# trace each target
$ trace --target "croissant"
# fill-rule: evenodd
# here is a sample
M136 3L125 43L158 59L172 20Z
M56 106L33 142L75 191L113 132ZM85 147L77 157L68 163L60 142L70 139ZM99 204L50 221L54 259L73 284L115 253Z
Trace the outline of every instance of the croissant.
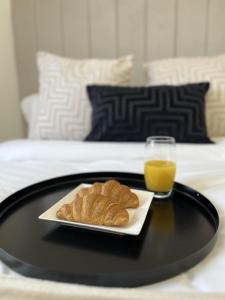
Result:
M97 225L116 226L124 226L128 224L129 220L129 215L126 209L123 208L119 203L114 201L109 197L99 194L87 193L81 197L79 195L72 203L63 205L57 212L56 215L59 219L63 219L65 220ZM84 189L84 194L86 191Z
M112 198L112 201L117 202L124 208L135 208L139 206L139 201L137 195L131 192L129 188L129 187L120 184L118 181L114 180L110 180L103 183L95 183L89 188L84 188L79 191L78 196L78 197L82 197L87 194L102 194L102 195L110 197L111 200Z

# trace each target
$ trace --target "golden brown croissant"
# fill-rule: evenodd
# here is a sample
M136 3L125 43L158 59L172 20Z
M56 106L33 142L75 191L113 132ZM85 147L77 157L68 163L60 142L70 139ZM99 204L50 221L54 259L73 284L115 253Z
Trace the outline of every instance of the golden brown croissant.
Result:
M61 219L65 219L64 217L66 216L66 220L71 221L73 221L72 215L71 204L64 204L57 212L56 214L57 218Z
M57 212L57 217L65 220L78 222L90 224L112 226L124 226L128 224L129 220L129 215L126 209L122 208L118 203L113 201L109 197L99 194L87 193L81 197L79 196L70 204L66 204L61 207Z
M114 180L110 180L103 183L95 183L89 188L84 188L79 191L78 196L81 197L89 193L90 194L94 193L95 194L102 194L102 195L110 197L110 198L113 202L117 202L124 208L135 208L139 206L139 202L138 198L136 194L132 193L128 187L124 185L121 185L118 181Z

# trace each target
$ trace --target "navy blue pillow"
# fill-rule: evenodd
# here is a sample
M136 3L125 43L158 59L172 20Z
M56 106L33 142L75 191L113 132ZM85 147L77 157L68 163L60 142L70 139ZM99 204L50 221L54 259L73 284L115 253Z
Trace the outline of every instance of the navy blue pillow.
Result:
M126 141L143 142L149 136L160 135L173 136L177 142L186 143L212 143L208 137L205 120L205 96L209 88L209 83L199 83L197 84L189 84L177 86L167 86L167 85L147 87L126 87L106 86L92 85L87 87L88 95L93 108L92 123L92 129L90 133L86 138L87 141Z

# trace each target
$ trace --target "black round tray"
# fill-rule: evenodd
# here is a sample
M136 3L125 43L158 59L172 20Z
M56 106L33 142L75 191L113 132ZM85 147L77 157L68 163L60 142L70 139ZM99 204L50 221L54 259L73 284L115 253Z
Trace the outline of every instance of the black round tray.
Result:
M91 183L98 181L103 181L113 178L133 188L145 189L143 175L127 173L109 172L70 175L52 179L32 185L17 192L9 197L0 204L0 259L14 270L26 276L51 280L103 286L121 286L128 287L149 284L171 277L180 273L195 265L207 255L214 246L219 222L218 214L212 203L202 195L190 188L175 182L174 190L170 198L162 201L154 199L152 203L143 228L139 236L122 236L57 225L57 224L37 219L39 215L50 207L62 197L82 182Z

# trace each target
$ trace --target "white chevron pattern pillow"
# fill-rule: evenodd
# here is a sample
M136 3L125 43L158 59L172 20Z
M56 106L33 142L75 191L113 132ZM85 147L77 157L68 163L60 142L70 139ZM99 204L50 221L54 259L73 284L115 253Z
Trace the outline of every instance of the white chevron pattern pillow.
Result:
M147 73L147 85L153 85L168 84L177 85L181 84L203 82L203 81L210 82L210 89L206 97L206 120L209 137L225 136L225 55L220 55L222 56L210 57L182 58L178 58L156 61L148 63L145 66Z
M37 113L32 120L29 129L29 138L38 139L66 139L83 140L91 130L91 105L88 98L85 85L92 84L126 85L130 82L132 74L132 57L128 56L119 59L105 60L90 59L84 60L74 60L57 56L48 53L40 52L37 58L39 73L39 92L40 98L37 109Z

